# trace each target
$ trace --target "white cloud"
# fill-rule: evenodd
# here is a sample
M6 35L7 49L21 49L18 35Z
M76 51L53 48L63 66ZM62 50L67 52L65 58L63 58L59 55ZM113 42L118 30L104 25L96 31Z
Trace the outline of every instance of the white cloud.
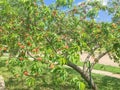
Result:
M108 1L109 0L102 0L102 4L105 5L107 5Z
M80 2L76 5L81 5L83 2L84 1Z
M100 1L103 5L107 5L108 1L109 0L97 0L95 1Z
M86 0L87 2L94 1L100 1L103 5L107 5L107 4L109 0ZM78 5L79 5L83 2L79 2Z

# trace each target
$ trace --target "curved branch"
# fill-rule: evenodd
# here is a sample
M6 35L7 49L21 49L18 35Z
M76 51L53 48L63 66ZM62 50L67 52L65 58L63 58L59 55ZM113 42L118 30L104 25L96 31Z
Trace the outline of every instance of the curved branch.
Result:
M98 57L94 59L94 63L92 63L90 70L92 70L94 66L102 57L106 55L109 51L107 51L103 53L98 56Z
M91 86L92 86L92 88L93 90L97 90L97 87L93 80L93 78L92 80L88 73L85 73L80 67L69 61L68 60L67 65L79 73L84 80Z
M83 70L85 70L85 66L86 64L89 60L89 59L94 52L100 47L98 46L96 46L92 51L92 52L88 54L88 55L85 59L84 61Z

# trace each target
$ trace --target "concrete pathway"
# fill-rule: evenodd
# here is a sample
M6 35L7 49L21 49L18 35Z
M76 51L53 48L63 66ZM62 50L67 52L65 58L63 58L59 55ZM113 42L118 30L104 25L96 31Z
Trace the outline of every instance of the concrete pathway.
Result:
M100 64L113 66L118 67L120 67L118 63L116 63L112 60L110 59L108 55L106 55L104 56L100 59L98 63ZM85 57L86 59L87 54L85 53L81 55L81 60L84 61ZM90 61L93 62L93 58L91 56Z
M98 63L100 64L113 66L116 67L120 67L117 62L116 64L113 60L110 59L108 55L103 56L101 59L100 59ZM120 80L120 74L114 74L111 72L98 70L93 69L92 72L93 73L107 76L114 77L115 78L119 78ZM87 54L85 53L81 55L81 60L84 62L85 57L86 59ZM91 56L90 61L93 62L93 58ZM81 68L82 68L82 67L81 66Z
M93 73L103 75L116 78L120 79L120 74L115 74L111 72L106 71L98 70L93 69L92 72ZM81 70L83 67L80 66Z
M92 70L92 73L103 75L116 78L120 79L120 74L114 74L111 72L98 70Z

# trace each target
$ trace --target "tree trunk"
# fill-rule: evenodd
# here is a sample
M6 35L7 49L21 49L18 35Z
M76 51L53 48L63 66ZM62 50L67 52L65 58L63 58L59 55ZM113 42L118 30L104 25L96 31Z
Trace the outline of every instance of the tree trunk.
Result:
M5 90L5 84L4 79L0 74L0 90Z
M83 71L80 67L76 65L71 62L68 62L67 65L75 70L79 73L80 73L80 74L82 77L88 84L89 85L91 86L93 90L98 90L96 85L93 80L92 78L91 80L89 74Z

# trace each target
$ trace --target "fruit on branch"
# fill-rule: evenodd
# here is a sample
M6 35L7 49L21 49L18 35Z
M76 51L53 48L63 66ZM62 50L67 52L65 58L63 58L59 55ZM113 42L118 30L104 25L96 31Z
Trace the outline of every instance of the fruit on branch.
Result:
M35 48L31 51L33 52L34 52L34 53L39 51L39 48Z
M29 42L27 42L27 45L29 46L33 45Z
M42 59L43 58L39 57L35 60L42 61Z
M25 59L23 57L19 57L19 60L22 61Z
M53 10L52 15L53 16L55 17L57 13L57 11L55 10Z
M18 44L18 46L21 46L22 45L19 41Z
M114 23L112 23L112 27L115 28L118 26Z
M26 76L28 76L29 75L28 71L25 71L22 73Z
M4 47L3 50L6 51L7 51L7 47Z
M70 47L67 45L63 48L68 49Z
M52 62L50 65L50 69L53 69L55 66Z

